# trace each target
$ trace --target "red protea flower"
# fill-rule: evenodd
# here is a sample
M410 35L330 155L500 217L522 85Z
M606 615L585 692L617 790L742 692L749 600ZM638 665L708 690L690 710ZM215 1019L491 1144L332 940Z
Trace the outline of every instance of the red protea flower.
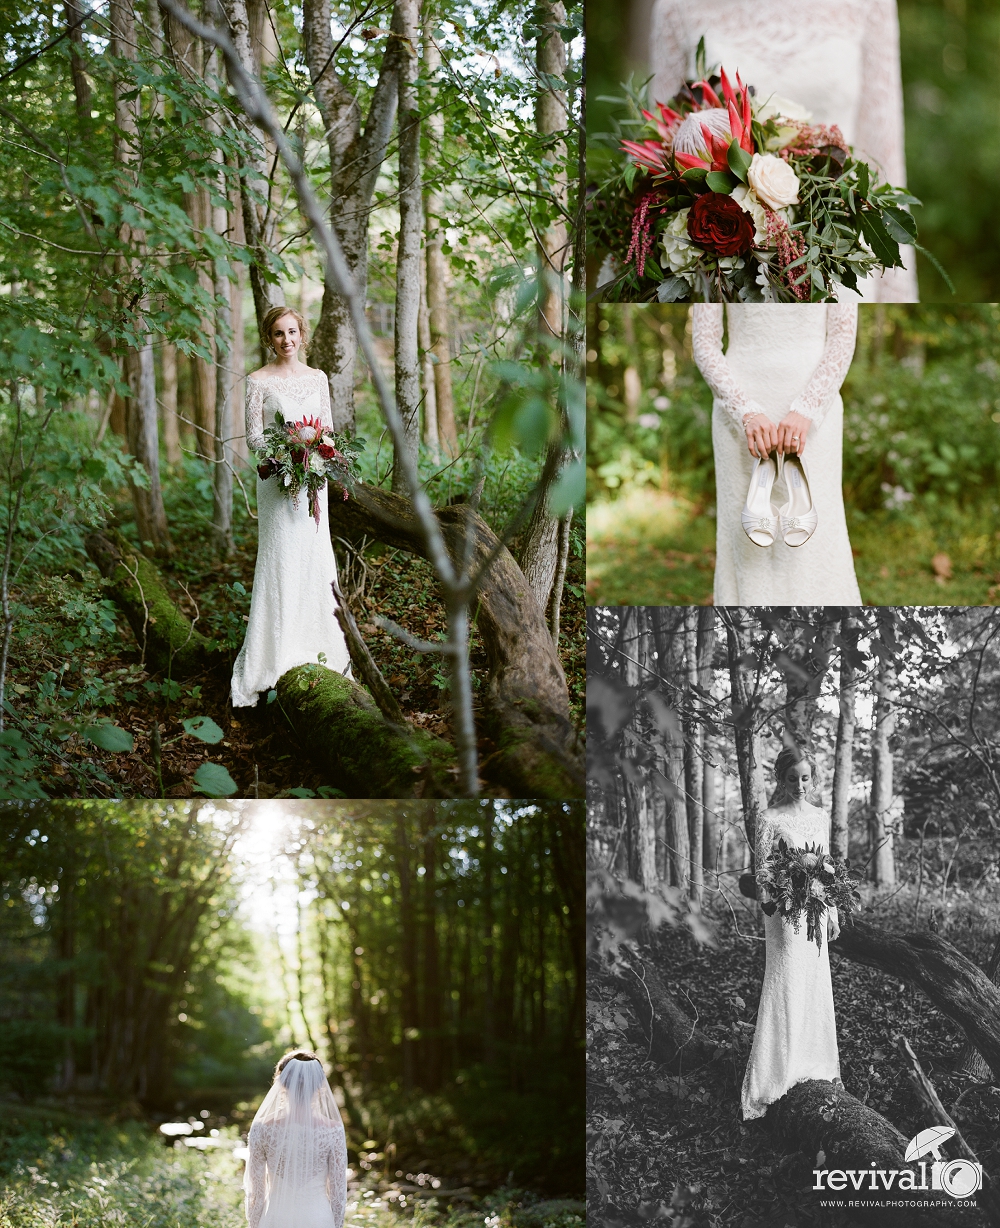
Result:
M290 443L298 443L308 447L314 444L320 437L324 429L322 422L317 418L306 417L300 421L286 425Z

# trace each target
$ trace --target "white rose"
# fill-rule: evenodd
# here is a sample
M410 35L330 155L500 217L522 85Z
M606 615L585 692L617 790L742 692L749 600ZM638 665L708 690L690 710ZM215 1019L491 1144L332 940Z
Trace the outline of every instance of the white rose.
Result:
M780 158L772 154L762 154L754 153L748 173L749 184L761 201L776 211L798 202L799 180L792 168Z
M319 474L325 472L325 464L324 459L320 456L318 452L313 452L309 459L309 467L314 473Z
M690 210L686 208L679 211L674 215L663 232L662 243L667 261L672 273L678 274L690 269L697 263L700 252L687 235L687 223Z
M817 878L810 881L810 892L813 896L821 899L825 899L825 887Z
M738 203L742 209L751 216L755 227L754 246L760 247L765 245L768 237L765 209L753 190L740 183L731 193L732 199Z

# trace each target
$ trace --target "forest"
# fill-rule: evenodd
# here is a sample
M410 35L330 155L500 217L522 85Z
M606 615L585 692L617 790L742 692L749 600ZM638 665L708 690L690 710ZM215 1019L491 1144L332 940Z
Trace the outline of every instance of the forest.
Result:
M241 1201L245 1135L278 1056L291 1046L321 1053L346 1122L350 1170L348 1224L475 1223L580 1228L583 1208L584 818L582 803L432 802L216 802L200 800L117 802L4 803L0 981L0 1167L6 1192L0 1213L11 1228L56 1223L234 1226L244 1222Z
M1000 588L1000 539L996 535L1000 473L1000 350L997 305L918 306L897 304L860 307L857 346L844 386L844 502L862 600L871 605L996 604ZM711 435L712 395L693 362L688 308L671 305L590 305L587 446L588 505L587 596L589 604L679 605L711 602L715 555L715 477Z
M583 71L579 5L483 2L208 0L189 8L180 0L72 0L6 7L0 17L0 174L8 187L0 209L0 607L0 797L582 797L583 531L572 510L583 499L582 229L577 225ZM266 360L259 325L274 303L298 309L309 326L308 363L328 376L334 427L360 449L359 479L328 501L354 682L318 663L287 672L262 702L235 719L227 697L231 667L246 630L256 554L256 479L244 432L244 377Z
M1000 187L1000 168L992 154L1000 137L1000 115L996 108L996 82L1000 66L1000 13L992 0L898 0L907 186L923 202L915 211L922 243L944 266L954 286L954 294L928 259L918 253L917 268L921 301L953 304L991 302L1000 297L1000 248L991 205ZM595 0L587 5L586 28L592 52L588 65L588 169L591 182L597 183L607 174L608 154L621 122L629 116L623 84L642 85L649 75L648 23L650 6L635 0L624 8L607 0ZM599 259L592 253L589 281L594 286Z
M1000 842L998 838L1000 621L991 609L607 609L590 611L588 911L588 1190L592 1209L608 1220L628 1224L661 1219L693 1226L862 1223L852 1212L822 1206L811 1189L813 1167L900 1167L907 1140L932 1124L956 1128L955 1155L976 1156L985 1173L977 1208L913 1206L870 1213L877 1224L997 1224L1000 1121ZM858 873L863 907L830 946L843 1087L816 1078L797 1085L755 1122L741 1121L740 1089L752 1042L765 961L751 850L755 825L774 787L770 769L779 750L794 742L815 764L816 804L831 817L831 849Z

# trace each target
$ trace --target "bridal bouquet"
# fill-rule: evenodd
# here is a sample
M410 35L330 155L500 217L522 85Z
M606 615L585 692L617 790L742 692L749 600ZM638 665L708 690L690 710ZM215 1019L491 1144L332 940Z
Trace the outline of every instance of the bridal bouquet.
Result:
M264 446L255 451L258 459L257 472L263 481L274 476L297 509L299 493L304 489L308 492L308 508L318 527L320 522L319 493L330 478L344 487L344 499L348 499L348 489L357 477L357 458L364 449L364 440L344 434L333 434L316 418L305 417L301 421L286 422L280 409L275 409L273 422L264 429Z
M854 155L837 126L812 125L804 108L773 95L763 100L737 74L735 90L723 67L719 75L688 82L668 104L656 103L657 115L643 108L645 140L620 140L611 177L590 199L591 230L598 245L611 253L618 270L615 281L604 287L606 297L626 300L757 302L832 301L840 284L854 290L870 272L903 265L899 245L916 244L917 224L903 206L921 203L903 189L879 182L874 169ZM699 46L699 71L704 72L704 53Z
M771 854L760 871L758 886L768 893L770 900L761 904L763 911L770 916L777 912L792 924L797 934L804 913L807 920L807 940L816 942L818 949L822 944L822 922L824 909L837 908L844 917L855 911L860 911L861 903L857 888L859 880L850 869L848 860L836 859L816 845L807 845L802 848L789 848L785 840L780 840L777 852Z

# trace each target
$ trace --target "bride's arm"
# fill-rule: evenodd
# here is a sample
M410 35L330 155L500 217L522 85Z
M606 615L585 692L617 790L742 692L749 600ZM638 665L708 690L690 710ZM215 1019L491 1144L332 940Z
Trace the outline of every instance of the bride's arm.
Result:
M266 1147L259 1129L251 1128L248 1140L249 1153L244 1174L245 1212L249 1228L257 1228L263 1214L265 1206L266 1176Z
M332 411L328 377L324 371L319 372L321 387L321 417L324 422L332 428Z
M894 186L906 186L903 104L900 61L899 28L896 0L869 0L865 7L865 28L862 49L862 95L864 103L860 110L856 146L858 152L876 163L884 179ZM914 247L906 245L901 248L906 267L889 270L877 280L877 300L883 302L918 302Z
M331 1207L333 1213L335 1228L342 1228L346 1209L347 1191L347 1181L346 1176L347 1158L345 1132L341 1122L339 1130L335 1129L335 1136L330 1155L328 1178L328 1185Z
M732 420L741 434L747 433L748 422L762 415L765 422L760 424L764 437L761 441L768 452L773 444L770 435L775 428L761 406L748 397L735 380L722 349L724 321L724 306L720 304L694 304L691 309L693 355L697 366L715 396Z
M245 412L245 429L247 444L251 450L255 451L264 446L263 425L263 387L260 382L248 376L246 383Z
M757 884L757 896L759 904L769 902L770 898L769 893L762 883L762 874L764 865L771 854L775 835L775 825L765 812L758 816L754 839L755 867L755 876Z
M818 426L847 374L855 349L857 325L857 303L836 303L827 305L827 320L825 346L820 361L802 392L796 397L779 426L779 445L786 451L802 451L805 444L805 437L811 425ZM798 443L792 444L793 435L799 436Z

